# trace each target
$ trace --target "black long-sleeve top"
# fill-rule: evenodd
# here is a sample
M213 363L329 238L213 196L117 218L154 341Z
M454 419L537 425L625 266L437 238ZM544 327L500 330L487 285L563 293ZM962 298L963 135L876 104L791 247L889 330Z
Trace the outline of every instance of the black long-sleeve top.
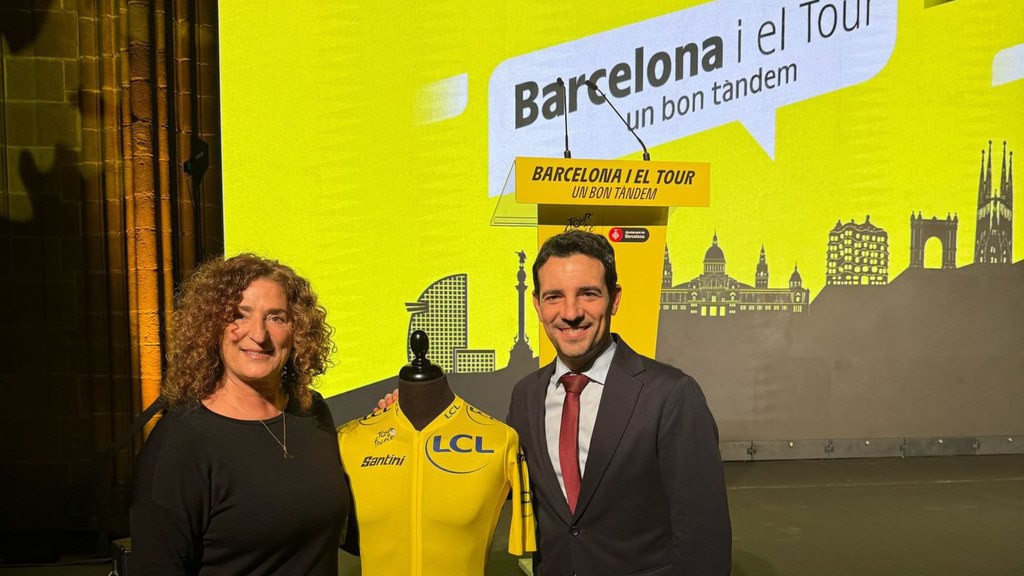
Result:
M167 414L157 424L141 453L131 509L132 571L148 575L336 575L338 542L349 510L349 491L339 457L337 438L329 409L321 397L315 393L313 408L306 414L290 404L284 415L262 422L237 420L219 415L199 404L183 406ZM288 459L270 432L283 441L286 418Z

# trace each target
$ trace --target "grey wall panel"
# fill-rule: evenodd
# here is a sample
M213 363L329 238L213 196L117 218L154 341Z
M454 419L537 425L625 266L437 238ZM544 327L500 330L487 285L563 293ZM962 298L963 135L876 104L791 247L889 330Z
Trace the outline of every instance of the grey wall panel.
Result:
M919 438L907 438L904 452L906 457L927 456L971 455L975 454L976 439L972 437L923 437Z
M784 460L807 459L828 459L828 452L829 440L790 440L788 441L754 441L752 459L756 461L761 460Z
M705 317L662 311L657 357L697 377L718 420L722 441L756 443L832 439L836 450L850 456L875 453L893 454L893 445L858 446L859 438L971 438L1001 435L1024 428L1024 385L1020 385L1024 357L1024 262L1009 265L970 265L954 270L906 269L884 286L829 286L816 295L807 313L741 313L725 317ZM910 451L921 454L962 452L961 444L930 446L927 441L915 441ZM992 450L1013 450L1009 445Z
M752 459L752 451L753 443L749 441L745 442L719 442L719 448L723 461L748 461Z
M901 438L868 438L864 439L837 439L832 441L830 457L835 459L854 458L897 457L903 457L905 440Z
M1019 435L989 436L982 436L977 438L977 445L976 454L981 455L1004 454L1024 454L1024 434Z

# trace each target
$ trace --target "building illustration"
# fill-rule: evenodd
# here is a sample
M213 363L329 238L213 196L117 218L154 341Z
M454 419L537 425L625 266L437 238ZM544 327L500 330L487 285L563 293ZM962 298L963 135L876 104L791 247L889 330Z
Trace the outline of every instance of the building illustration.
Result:
M1013 152L1009 153L1009 164L1007 164L1006 142L1004 140L998 195L993 194L991 140L989 146L987 164L984 149L982 153L982 161L979 183L974 263L1005 264L1012 264L1013 212Z
M416 302L405 304L411 315L407 339L416 330L422 330L427 333L430 341L429 358L447 373L491 372L495 370L495 350L468 349L468 279L466 274L454 274L437 280L424 291ZM407 352L410 363L414 357L410 348Z
M866 216L865 223L859 224L852 220L845 224L838 221L829 234L826 275L826 286L875 285L884 285L888 283L888 233L870 222L870 216Z
M523 250L516 253L519 263L517 274L518 314L517 332L512 349L510 350L509 365L524 364L531 363L534 353L529 344L529 338L526 333L526 306L527 298L526 294L528 288L526 283L527 275L525 268L527 256Z
M919 211L916 216L911 213L911 229L910 268L924 268L925 252L925 245L929 239L934 238L938 239L942 246L942 269L951 270L956 268L957 239L958 216L947 214L946 220L941 220L934 216L930 219L924 219Z
M671 283L671 262L666 249L665 268L661 298L661 308L663 312L683 312L691 315L717 317L754 312L779 312L806 313L810 297L809 290L802 287L802 280L795 266L787 288L768 288L769 271L763 246L757 267L755 287L731 278L725 271L726 260L723 250L719 247L717 233L713 237L712 244L705 253L703 274L688 282L672 287L665 286Z

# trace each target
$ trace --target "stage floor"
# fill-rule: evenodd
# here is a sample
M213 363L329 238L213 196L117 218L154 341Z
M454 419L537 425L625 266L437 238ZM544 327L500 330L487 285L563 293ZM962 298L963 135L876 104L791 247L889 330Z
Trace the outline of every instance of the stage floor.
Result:
M726 471L734 536L734 576L962 576L970 574L989 576L1021 576L1024 572L1024 455L919 458L726 463ZM82 566L0 567L0 575L53 576L108 576L110 565ZM487 576L520 576L516 560L502 551L507 542L508 515L505 511L496 532ZM358 560L342 552L341 576L359 575Z

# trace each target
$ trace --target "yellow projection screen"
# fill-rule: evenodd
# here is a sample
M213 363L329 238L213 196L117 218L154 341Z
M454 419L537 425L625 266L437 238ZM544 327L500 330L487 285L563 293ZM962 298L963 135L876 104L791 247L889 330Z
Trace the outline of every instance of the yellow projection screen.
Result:
M409 360L405 341L415 327L432 334L432 359L458 382L492 382L502 390L490 409L503 418L501 403L519 375L536 366L540 332L532 304L530 266L537 249L537 206L515 204L512 164L516 157L563 157L567 141L573 158L641 160L641 146L608 104L613 104L657 161L710 163L710 207L673 207L668 216L656 356L695 375L705 390L727 440L925 435L944 433L982 434L1017 426L1024 398L1003 382L1021 371L1021 262L1022 225L1013 223L1012 193L1024 140L1024 3L995 0L690 0L624 3L527 1L483 4L461 0L414 2L299 1L288 3L221 1L219 14L226 253L252 251L284 261L312 280L336 330L334 365L319 385L328 398L392 379ZM990 417L947 424L961 391L938 400L913 384L928 379L937 390L957 391L964 374L991 390L979 410ZM946 329L929 318L979 318L995 328L960 324L961 335L928 343ZM582 213L567 216L565 224L609 232ZM947 417L918 417L912 405ZM890 337L923 344L916 348L887 342ZM998 302L976 308L958 309L967 302ZM606 102L584 84L598 84Z

